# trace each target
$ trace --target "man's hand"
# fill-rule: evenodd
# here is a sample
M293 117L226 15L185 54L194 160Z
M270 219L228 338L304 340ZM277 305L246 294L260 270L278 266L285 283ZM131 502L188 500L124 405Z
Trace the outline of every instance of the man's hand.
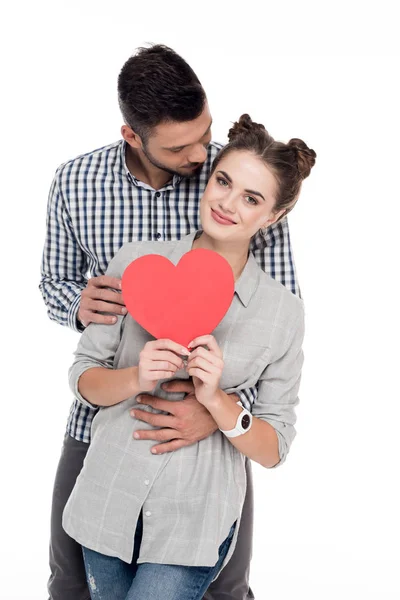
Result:
M162 388L169 392L184 392L188 395L181 401L170 401L140 393L141 403L169 413L168 415L150 413L136 409L131 411L131 415L138 419L161 429L135 431L135 439L147 439L165 442L151 448L154 454L161 454L173 451L206 438L217 430L217 426L214 420L204 406L197 401L194 394L194 387L191 381L177 380L163 384Z
M115 315L125 315L127 311L121 293L121 279L103 275L89 279L87 286L81 293L81 299L77 319L86 327L90 322L105 324L114 324L117 320ZM103 312L112 313L108 315L99 314Z

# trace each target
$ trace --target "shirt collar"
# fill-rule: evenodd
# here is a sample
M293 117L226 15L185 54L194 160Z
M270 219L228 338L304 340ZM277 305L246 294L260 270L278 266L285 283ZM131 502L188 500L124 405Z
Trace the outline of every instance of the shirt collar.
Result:
M247 307L259 284L260 274L260 268L252 252L249 252L248 260L240 276L235 285L235 292L244 306Z
M249 252L248 260L239 278L235 284L235 292L244 306L247 307L259 284L260 273L260 269L252 252ZM192 248L193 241L200 232L193 232L182 238L176 245L170 256L171 262L176 265L185 253L189 252Z
M188 252L192 249L192 245L195 238L198 233L199 232L195 231L185 236L178 241L177 242L169 258L173 264L177 264L184 254Z

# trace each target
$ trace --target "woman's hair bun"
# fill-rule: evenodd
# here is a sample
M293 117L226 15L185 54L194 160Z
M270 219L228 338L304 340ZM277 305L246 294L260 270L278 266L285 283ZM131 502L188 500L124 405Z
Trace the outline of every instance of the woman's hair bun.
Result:
M309 176L311 169L315 163L316 155L315 151L311 149L307 146L303 140L294 138L288 142L288 146L295 152L296 156L296 160L299 172L302 178L304 179Z
M228 139L230 143L240 136L246 134L259 132L261 131L266 132L265 128L262 124L254 123L248 114L243 114L238 121L234 123L232 127L228 133Z

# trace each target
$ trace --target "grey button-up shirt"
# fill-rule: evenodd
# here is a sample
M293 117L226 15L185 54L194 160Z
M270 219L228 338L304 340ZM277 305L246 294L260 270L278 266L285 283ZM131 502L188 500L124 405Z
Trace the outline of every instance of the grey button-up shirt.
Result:
M154 455L149 451L154 444L151 440L134 440L132 436L134 430L152 427L131 417L129 409L138 407L159 413L151 407L141 407L132 396L123 402L100 410L93 421L92 440L82 469L64 512L63 525L66 532L84 546L106 555L118 557L127 563L132 561L135 528L140 512L143 508L143 535L138 563L146 562L198 566L212 566L218 561L218 547L227 536L233 523L238 522L225 565L234 551L246 489L244 457L220 431L197 443L166 455ZM284 461L295 434L295 415L303 356L301 347L303 336L303 302L284 287L262 271L250 252L248 261L235 287L235 294L228 312L213 333L223 353L225 364L219 386L229 394L258 384L258 396L252 407L253 415L270 423L276 430L279 441L280 462ZM70 372L70 386L82 403L90 405L78 392L78 379L88 369L99 366L113 369L130 367L139 363L139 354L146 342L153 339L131 316L119 317L115 326L91 324L81 337ZM149 253L162 254L175 264L191 249L195 233L177 241L161 243L153 242L135 242L124 245L111 262L107 274L119 278L132 260ZM163 392L159 383L153 394L176 401L182 400L182 395ZM187 372L179 371L176 376L186 378Z

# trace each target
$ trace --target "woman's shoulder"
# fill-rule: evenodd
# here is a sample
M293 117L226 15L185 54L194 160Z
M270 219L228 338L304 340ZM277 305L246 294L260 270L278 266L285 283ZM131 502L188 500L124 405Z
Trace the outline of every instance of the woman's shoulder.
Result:
M259 294L269 303L274 305L276 311L280 313L281 317L293 323L295 321L304 317L304 304L303 300L284 285L276 280L270 275L260 269Z

